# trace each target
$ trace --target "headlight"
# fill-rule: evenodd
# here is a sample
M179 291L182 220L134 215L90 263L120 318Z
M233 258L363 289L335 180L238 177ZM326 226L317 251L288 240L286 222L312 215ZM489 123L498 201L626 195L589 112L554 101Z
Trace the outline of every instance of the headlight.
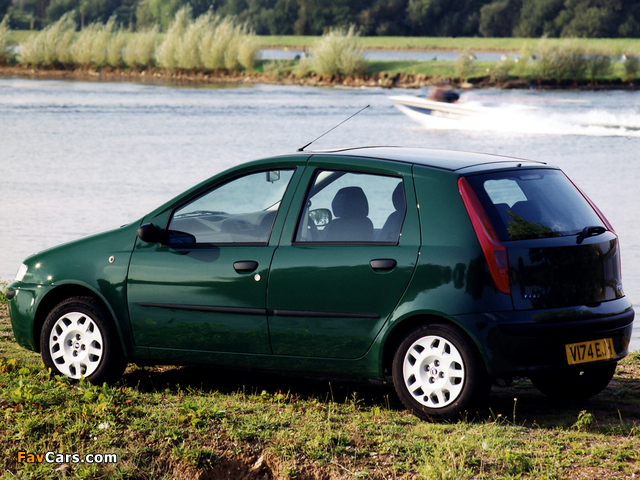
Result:
M27 265L23 264L22 264L19 269L15 277L15 281L21 282L24 278L28 270L28 269Z

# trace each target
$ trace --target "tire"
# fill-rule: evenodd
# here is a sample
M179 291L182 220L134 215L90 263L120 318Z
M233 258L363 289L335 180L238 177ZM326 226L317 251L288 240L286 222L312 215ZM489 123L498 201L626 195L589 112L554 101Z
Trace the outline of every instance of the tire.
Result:
M408 333L396 351L393 361L392 370L394 385L400 399L407 409L419 418L427 420L443 420L452 419L467 412L484 400L490 389L490 385L484 364L479 354L463 332L453 326L445 324L432 324L419 327Z
M578 368L568 368L556 370L545 371L531 376L531 380L535 387L546 395L556 399L571 400L584 400L599 393L607 387L613 377L617 366L617 362L603 364L583 366Z
M83 377L95 384L110 383L116 381L124 371L126 364L119 340L109 314L101 303L90 297L73 297L59 303L49 314L44 323L40 339L41 353L45 366L55 373L76 379Z

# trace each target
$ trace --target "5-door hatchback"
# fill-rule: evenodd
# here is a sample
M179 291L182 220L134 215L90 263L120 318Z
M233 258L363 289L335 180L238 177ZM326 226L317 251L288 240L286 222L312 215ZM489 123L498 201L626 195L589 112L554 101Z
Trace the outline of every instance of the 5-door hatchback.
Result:
M421 418L447 419L469 410L488 392L493 379L527 375L546 394L561 397L586 398L604 389L613 376L617 361L627 355L634 313L622 289L618 237L600 211L559 169L536 162L479 154L421 149L371 147L323 152L300 152L241 165L203 182L130 225L53 248L26 259L7 295L16 340L24 347L41 353L46 366L65 375L98 383L118 379L129 361L144 364L208 364L344 375L392 382L405 406Z

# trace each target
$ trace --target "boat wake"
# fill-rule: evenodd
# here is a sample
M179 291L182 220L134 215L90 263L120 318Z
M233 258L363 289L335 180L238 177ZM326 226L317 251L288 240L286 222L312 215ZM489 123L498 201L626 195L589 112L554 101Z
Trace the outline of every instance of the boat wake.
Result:
M397 97L392 97L397 108L422 126L431 130L451 130L484 131L538 135L565 135L627 137L640 137L640 113L632 110L620 112L619 106L615 111L590 108L586 104L558 103L537 104L509 102L470 100L463 103L444 104L446 108L463 107L466 114L454 116L434 111L428 112L408 102L400 102Z

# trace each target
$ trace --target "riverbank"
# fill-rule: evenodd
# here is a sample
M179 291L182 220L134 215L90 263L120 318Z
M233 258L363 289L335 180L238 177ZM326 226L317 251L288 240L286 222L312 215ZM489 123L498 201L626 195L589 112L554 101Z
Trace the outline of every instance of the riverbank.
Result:
M593 80L584 79L574 80L550 80L513 77L495 81L489 74L484 75L478 74L490 68L493 62L476 62L474 74L465 79L455 78L455 62L371 61L367 73L353 76L309 74L299 76L294 73L292 61L259 61L252 71L227 71L223 70L203 71L151 68L139 70L124 68L89 68L85 67L71 68L36 68L20 65L0 65L0 77L11 77L48 80L119 81L198 85L233 84L272 84L318 86L372 87L415 89L445 83L464 89L484 88L530 89L633 90L640 88L640 79L627 80L614 76Z

